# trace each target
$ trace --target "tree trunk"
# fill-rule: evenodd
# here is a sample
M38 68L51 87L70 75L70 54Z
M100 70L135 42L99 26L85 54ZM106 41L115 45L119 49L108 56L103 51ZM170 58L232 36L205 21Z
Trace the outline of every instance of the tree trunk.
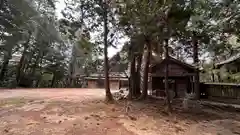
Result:
M76 50L75 46L73 46L72 51L71 61L69 65L70 72L69 85L68 87L73 87L74 85L74 78L73 77L75 76L73 76L75 72L75 65L73 64L76 64Z
M145 58L142 60L144 60L144 64L143 67L144 67L141 81L140 85L141 89L142 92L140 97L139 98L140 100L145 99L147 98L148 90L148 79L149 67L151 55L151 45L149 40L148 42L148 38L146 43L147 43L146 49L147 47L147 52L145 52L146 54Z
M215 78L214 73L215 72L211 71L211 77L212 75L211 79L212 77L212 82L215 82Z
M107 11L107 7L105 6L107 6L105 2L103 2L102 9L103 7L103 11L104 27L104 61L105 77L105 89L106 97L106 101L109 102L113 101L113 98L110 90L109 81L109 69L108 54L108 39L107 41L108 33L108 21L107 17L108 17Z
M170 112L172 112L172 109L170 99L170 93L169 89L168 76L169 71L168 64L169 57L168 50L168 39L163 40L165 41L165 46L164 44L165 52L165 57L166 61L165 68L165 89L167 104L169 113Z
M1 1L0 6L0 10L3 8L4 4L4 0L1 0L0 3Z
M212 78L212 82L215 82L215 75L213 71L215 68L215 64L214 66L215 62L215 59L213 59L212 69L211 74Z
M217 72L217 74L218 82L222 82L221 76L219 72Z
M3 62L0 74L0 81L3 81L5 76L5 74L7 71L8 66L10 58L10 56L11 52L6 52L6 53L4 57L4 62Z
M20 80L20 79L22 75L22 71L24 63L24 62L26 51L26 49L28 48L24 47L24 50L21 57L18 65L17 67L16 80L18 85Z
M131 100L134 95L135 97L135 56L133 53L130 67L130 85L128 98Z
M140 74L142 62L142 55L138 55L137 60L137 66L135 78L135 84L136 86L135 87L136 95L135 95L137 99L141 94L140 87L140 76L141 78Z
M25 62L24 59L25 61L25 56L27 52L27 50L29 46L28 44L29 44L31 38L31 34L29 31L29 36L27 41L23 44L24 48L22 55L20 59L20 61L17 67L16 80L18 85L21 77L21 73L22 73L25 66Z
M31 77L35 76L36 68L39 62L41 56L41 52L38 53L40 54L38 54L33 67L32 68L31 76L33 76Z
M29 37L25 44L24 45L24 50L20 59L20 61L17 68L16 79L18 85L20 80L20 79L22 75L25 63L24 59L25 61L25 56L27 52L28 46L30 39L31 36L29 36Z
M34 52L36 52L36 49L32 50L31 50L29 55L27 56L28 58L28 60L25 64L23 68L24 68L24 72L28 74L32 72L30 65L31 62L32 64L32 60L34 56Z
M53 77L51 83L51 88L53 88L55 83L56 77L55 73L53 73Z
M194 79L194 85L195 99L198 99L196 100L200 99L200 95L199 82L199 68L198 70L199 65L198 50L198 44L197 37L195 32L193 32L193 36L192 40L193 44L193 60L196 67L196 69Z

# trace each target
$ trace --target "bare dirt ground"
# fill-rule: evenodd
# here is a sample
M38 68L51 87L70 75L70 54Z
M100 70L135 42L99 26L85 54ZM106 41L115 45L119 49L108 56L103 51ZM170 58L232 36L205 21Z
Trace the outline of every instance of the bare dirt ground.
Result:
M96 89L34 89L22 90L19 89L15 90L0 90L0 135L185 135L232 135L240 135L240 114L237 112L229 112L225 110L209 108L203 108L200 112L196 113L196 111L183 111L180 104L175 103L173 113L169 116L164 110L163 101L158 101L148 100L144 102L131 102L123 101L112 104L108 104L104 103L104 90Z

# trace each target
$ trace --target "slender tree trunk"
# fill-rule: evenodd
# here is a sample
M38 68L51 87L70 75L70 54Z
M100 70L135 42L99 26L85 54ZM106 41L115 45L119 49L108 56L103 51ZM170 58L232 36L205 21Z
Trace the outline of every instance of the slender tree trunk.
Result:
M136 81L135 80L136 84L135 83L136 86L135 91L136 89L136 95L137 99L141 94L140 85L140 76L141 78L140 74L142 62L142 55L138 55L137 59L137 63L136 76L135 75Z
M38 88L41 80L42 80L42 75L41 70L42 72L42 66L44 53L42 53L41 56L39 66L40 76L37 76L37 82L35 87Z
M28 47L30 46L28 45L31 39L32 34L30 33L32 32L28 32L29 34L28 40L23 44L24 49L21 57L17 67L17 71L16 78L17 84L19 84L20 79L22 75L24 67L25 67L25 59Z
M55 83L56 77L55 73L53 73L53 77L51 83L51 88L53 88Z
M10 58L11 52L6 52L5 56L4 57L4 62L3 62L0 74L0 81L3 81L5 76L5 74L7 71L8 66Z
M73 46L72 51L71 61L69 65L70 73L69 83L69 87L73 87L74 85L74 80L73 76L75 72L75 68L76 60L75 55L76 57L76 50L75 46Z
M33 58L34 52L36 52L36 48L35 50L31 50L30 53L29 55L28 53L28 57L27 55L28 59L24 66L24 72L26 73L27 71L27 74L31 73L30 64L31 63Z
M199 82L199 68L198 70L199 65L198 50L198 44L197 37L195 32L193 32L193 36L192 40L193 44L193 59L195 66L196 64L196 69L194 79L194 87L195 95L195 99L198 99L196 100L200 99L200 95Z
M131 100L134 95L135 97L135 56L133 53L130 67L130 85L128 98Z
M148 90L148 81L149 67L151 55L151 45L149 40L147 38L147 42L146 42L147 44L146 49L147 47L146 57L144 59L144 65L143 74L142 79L143 77L142 83L140 83L140 84L142 91L141 96L139 98L140 100L145 99L147 98Z
M34 64L31 74L31 77L34 77L30 79L32 80L30 81L35 82L33 81L37 79L36 72L36 68L38 68L39 63L40 63L43 56L42 52L39 52L39 53ZM35 86L37 85L33 86L31 87L37 87Z
M26 50L26 47L24 47L24 50L20 59L17 69L16 78L17 84L19 84L20 79L23 67L22 69L23 65L24 67L24 62Z
M212 76L212 81L215 82L215 75L213 71L215 68L215 59L213 59L212 70L211 72Z
M214 73L215 72L211 71L211 77L212 75L211 79L212 77L212 82L215 82L215 78Z
M106 97L106 101L109 102L113 101L113 98L110 90L109 81L109 69L108 54L108 38L107 40L108 34L108 21L107 17L108 17L107 11L107 7L106 2L103 2L103 11L104 27L104 61L105 77L105 89Z
M169 74L168 76L169 71L168 64L169 66L168 59L169 61L168 46L168 39L163 40L165 41L165 46L164 44L165 52L165 57L166 61L165 68L165 88L166 98L167 102L168 110L171 114L172 111L172 108L170 100L170 94L169 87L168 78Z
M31 76L35 76L36 68L38 66L41 55L41 52L38 53L40 54L38 54L33 67L31 74Z
M30 41L31 35L30 35L28 39L24 45L22 46L24 46L24 50L20 59L20 61L17 68L16 79L18 85L20 80L20 79L22 75L21 75L23 72L24 67L25 63L24 59L25 61L26 52L27 54L28 45Z
M0 10L3 8L4 4L4 0L1 0L0 3L1 1L0 6Z
M39 78L38 79L36 83L36 86L34 87L39 88L39 85L41 81L41 77Z
M219 72L217 72L217 74L218 82L222 82L221 76Z

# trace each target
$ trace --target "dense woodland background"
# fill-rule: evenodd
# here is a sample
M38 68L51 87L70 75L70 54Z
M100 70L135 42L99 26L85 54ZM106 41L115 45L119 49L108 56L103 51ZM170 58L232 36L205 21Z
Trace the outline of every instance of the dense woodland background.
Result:
M149 67L152 57L157 57L161 59L165 56L164 52L184 62L193 63L194 61L196 67L200 69L200 80L204 82L239 82L240 74L239 66L233 65L234 70L217 68L216 64L235 56L239 59L239 53L240 45L239 41L240 35L240 0L220 0L216 1L210 0L126 0L64 0L66 6L62 13L62 18L56 17L57 0L1 0L0 7L0 53L1 57L0 74L0 87L14 88L19 87L84 87L84 76L88 76L92 73L101 72L105 71L105 84L108 83L108 72L114 64L130 65L128 66L120 66L119 72L125 72L129 70L126 74L130 77L131 84L139 84L139 86L134 86L135 94L142 98L146 98L146 94ZM113 57L108 59L107 47L122 47L122 50ZM109 85L105 85L108 98L111 99L111 95ZM124 39L127 42L122 46L119 45L119 41Z

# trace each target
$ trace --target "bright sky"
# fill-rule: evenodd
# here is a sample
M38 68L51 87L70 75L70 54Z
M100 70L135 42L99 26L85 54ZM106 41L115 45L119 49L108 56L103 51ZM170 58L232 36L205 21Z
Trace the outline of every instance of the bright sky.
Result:
M117 48L109 47L108 52L108 56L111 57L115 55L118 51L120 51L123 45L126 41L126 39L122 39L121 41L120 39L118 46L117 44ZM56 9L57 7L56 11L58 18L62 18L63 17L61 13L61 12L65 7L66 6L64 2L64 0L58 0L58 3L56 5Z

